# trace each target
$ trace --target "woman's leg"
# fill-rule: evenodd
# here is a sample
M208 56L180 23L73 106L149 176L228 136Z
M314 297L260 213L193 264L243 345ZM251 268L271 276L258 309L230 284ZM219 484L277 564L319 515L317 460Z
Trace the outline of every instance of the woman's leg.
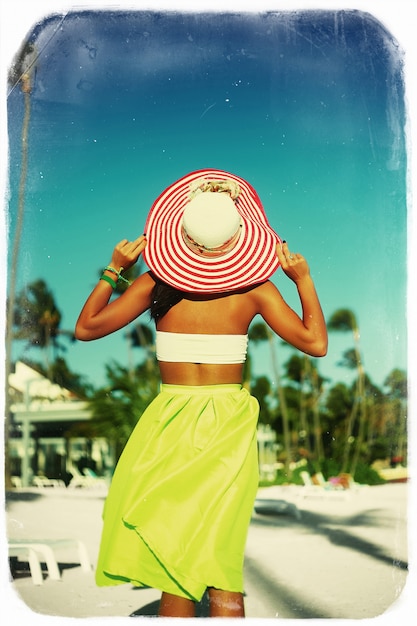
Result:
M209 588L208 590L210 605L210 617L245 617L243 594L236 592L225 591L213 588Z
M164 592L163 591L161 598L158 616L161 617L195 617L195 605L194 601L178 596Z

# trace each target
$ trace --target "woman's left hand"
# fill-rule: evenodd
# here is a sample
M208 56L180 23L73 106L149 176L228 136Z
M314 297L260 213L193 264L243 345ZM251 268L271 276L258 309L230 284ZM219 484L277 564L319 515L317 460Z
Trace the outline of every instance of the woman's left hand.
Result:
M112 267L118 272L122 268L126 271L135 264L146 246L147 243L145 235L142 235L135 240L131 242L126 239L124 239L117 244L114 249L110 265Z
M284 273L292 280L296 283L300 280L310 275L309 267L304 257L300 254L290 252L287 243L283 241L282 245L278 244L276 248L277 255Z

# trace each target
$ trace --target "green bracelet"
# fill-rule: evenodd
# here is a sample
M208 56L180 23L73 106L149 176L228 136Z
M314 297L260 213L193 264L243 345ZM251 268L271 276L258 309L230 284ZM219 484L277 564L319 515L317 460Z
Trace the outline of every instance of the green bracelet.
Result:
M116 269L110 266L106 266L103 271L108 271L115 274L117 277L117 282L121 281L127 283L130 287L131 283L131 282L127 279L121 275L121 271L122 272L124 268L122 266L119 271L115 270Z
M112 278L104 274L103 274L100 279L101 280L103 280L109 284L110 284L113 289L116 289L117 284L116 283Z
M106 266L104 269L105 272L106 270L114 274L118 277L119 277L119 272L114 268L110 266Z

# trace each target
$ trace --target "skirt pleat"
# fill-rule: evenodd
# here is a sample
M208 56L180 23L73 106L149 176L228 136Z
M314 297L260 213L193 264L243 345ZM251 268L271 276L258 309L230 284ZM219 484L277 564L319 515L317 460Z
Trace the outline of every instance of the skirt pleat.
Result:
M247 533L258 485L258 467L256 430L259 411L258 401L239 385L221 385L197 387L162 385L160 393L144 412L129 439L116 467L103 512L103 528L95 581L101 586L130 582L137 586L147 586L199 601L207 587L243 592L243 560Z

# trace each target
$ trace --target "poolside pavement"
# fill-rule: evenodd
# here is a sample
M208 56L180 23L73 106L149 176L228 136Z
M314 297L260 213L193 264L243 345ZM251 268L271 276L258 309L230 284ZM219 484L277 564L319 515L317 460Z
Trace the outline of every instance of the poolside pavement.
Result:
M408 496L409 484L396 483L362 489L352 493L348 499L316 494L303 497L302 487L274 487L260 489L249 530L245 563L245 604L247 618L322 620L372 620L372 624L414 624L417 594L413 569L408 573L410 553L408 526L412 522ZM2 581L3 595L8 612L8 626L25 623L47 625L73 623L73 618L90 618L94 625L98 618L106 618L110 626L124 624L127 617L149 618L157 614L160 592L153 589L140 589L127 585L103 588L96 588L93 571L87 572L82 569L74 546L55 543L54 550L61 574L60 580L53 580L43 563L43 585L34 585L27 566L19 559L13 561L13 581L7 571ZM85 545L93 567L98 553L101 528L101 513L106 492L101 489L33 489L12 490L7 494L5 528L10 540L47 540L78 539ZM198 607L199 618L207 616L207 603L205 597Z

